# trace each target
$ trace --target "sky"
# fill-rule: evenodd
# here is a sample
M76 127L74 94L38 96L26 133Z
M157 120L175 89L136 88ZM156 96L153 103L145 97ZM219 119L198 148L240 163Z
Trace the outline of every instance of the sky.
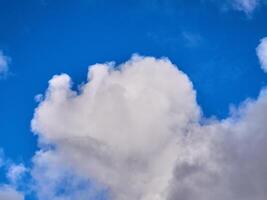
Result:
M267 161L265 153L267 149L267 89L267 2L263 0L123 0L79 0L75 1L29 0L25 2L17 0L0 0L0 200L128 200L263 200L267 195Z

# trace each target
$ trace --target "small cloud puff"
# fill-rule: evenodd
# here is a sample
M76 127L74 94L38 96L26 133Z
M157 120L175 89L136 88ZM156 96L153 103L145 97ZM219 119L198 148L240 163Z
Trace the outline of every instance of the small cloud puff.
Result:
M258 58L261 65L262 70L267 73L267 37L265 37L261 39L260 43L257 48L257 50L256 48Z
M11 183L15 183L20 180L23 175L24 174L25 174L27 170L25 166L22 164L17 164L19 165L13 164L9 167L7 175L7 177Z

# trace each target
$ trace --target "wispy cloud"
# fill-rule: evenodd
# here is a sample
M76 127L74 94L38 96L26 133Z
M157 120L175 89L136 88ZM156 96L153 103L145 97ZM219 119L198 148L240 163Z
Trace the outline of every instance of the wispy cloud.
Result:
M188 47L196 47L200 45L203 41L203 39L201 35L199 34L198 34L191 32L187 31L183 31L182 34L182 36L185 42L185 45Z
M0 78L2 75L2 77L6 75L9 69L9 65L10 59L8 56L4 55L3 51L1 49L0 51Z
M242 11L246 13L246 14L250 14L261 4L261 0L232 0L232 7L236 10Z
M255 11L257 9L261 6L265 4L266 2L263 0L227 0L223 1L219 0L204 0L204 2L214 2L218 4L223 9L221 10L227 11L232 10L239 11L244 13L249 17L251 17Z

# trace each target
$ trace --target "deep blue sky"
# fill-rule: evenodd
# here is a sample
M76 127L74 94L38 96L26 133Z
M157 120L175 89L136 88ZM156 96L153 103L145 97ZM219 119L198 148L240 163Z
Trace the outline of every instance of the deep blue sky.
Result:
M166 0L162 1L120 0L106 1L81 0L77 1L61 0L56 1L50 0L0 0L0 49L11 59L9 75L0 81L0 146L5 152L6 157L16 161L29 162L36 149L36 139L30 131L30 123L36 103L33 97L39 93L43 93L47 87L47 82L53 75L64 72L69 74L77 85L85 80L88 66L97 62L115 61L119 63L127 60L134 53L159 57L166 56L189 76L197 92L197 99L203 110L205 116L216 116L221 119L227 116L231 104L237 105L248 97L254 98L258 95L260 88L266 85L267 77L260 69L255 51L260 39L267 35L267 8L263 6L257 9L250 17L243 12L235 11L230 9L226 11L222 10L220 3L208 1L184 0L177 1Z

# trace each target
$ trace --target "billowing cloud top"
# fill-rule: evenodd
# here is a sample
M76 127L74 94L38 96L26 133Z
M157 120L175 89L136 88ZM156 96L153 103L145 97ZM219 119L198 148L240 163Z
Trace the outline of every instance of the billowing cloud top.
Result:
M39 200L50 199L78 200L94 199L98 193L106 193L107 199L124 200L214 200L234 200L238 199L249 200L264 200L267 195L267 160L265 154L267 150L267 127L266 123L267 103L267 92L263 89L257 100L248 100L235 110L230 117L222 121L210 120L203 124L203 118L199 107L196 101L196 94L188 77L166 58L158 59L151 57L143 57L135 55L127 62L115 67L114 63L98 64L89 67L88 78L87 82L81 85L78 91L72 90L71 78L65 74L54 76L49 82L49 87L44 98L36 109L32 123L32 130L39 135L40 150L33 159L34 165L32 172L36 185Z
M172 172L177 156L177 152L180 147L177 143L181 141L186 129L199 119L200 112L195 100L195 93L187 76L179 70L167 59L157 59L150 57L133 56L131 60L115 68L112 64L98 64L89 67L88 83L82 85L79 92L71 90L71 81L69 76L65 74L55 76L50 80L45 99L36 110L32 124L33 130L39 134L43 143L56 145L56 151L70 163L80 163L72 166L84 176L92 178L111 189L115 199L161 199L172 176Z

